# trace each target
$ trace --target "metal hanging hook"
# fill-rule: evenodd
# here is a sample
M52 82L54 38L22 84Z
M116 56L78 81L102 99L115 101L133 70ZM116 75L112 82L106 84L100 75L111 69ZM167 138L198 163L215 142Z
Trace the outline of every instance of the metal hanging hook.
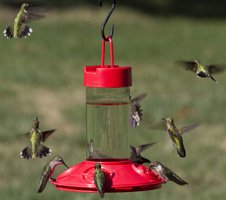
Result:
M110 11L105 19L105 20L102 25L101 30L102 37L105 41L109 41L110 40L108 39L113 37L114 29L114 25L112 25L110 33L110 35L108 36L105 35L105 29L106 25L109 20L109 19L111 16L114 10L116 4L116 0L113 0L113 3ZM99 5L102 6L102 0L99 0Z

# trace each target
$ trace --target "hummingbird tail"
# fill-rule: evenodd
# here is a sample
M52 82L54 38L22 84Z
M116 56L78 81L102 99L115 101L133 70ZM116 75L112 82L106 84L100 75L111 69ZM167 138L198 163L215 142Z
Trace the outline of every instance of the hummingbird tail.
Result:
M40 145L37 153L37 157L40 157L41 158L51 154L52 150L47 147L43 145Z
M177 149L177 151L178 155L182 158L186 157L186 153L185 148L179 148L181 149Z
M178 177L176 178L178 179L172 180L177 184L181 186L189 184L188 183L182 179Z
M20 154L20 157L24 159L28 159L32 157L31 152L31 148L28 146L22 150Z
M25 37L30 36L33 31L32 28L28 27L30 26L25 25L24 27L23 25L23 28L18 36L21 38L27 38Z
M100 197L103 198L104 196L104 192L100 192Z
M7 39L12 38L13 38L13 30L11 26L10 26L6 28L3 32L4 35Z

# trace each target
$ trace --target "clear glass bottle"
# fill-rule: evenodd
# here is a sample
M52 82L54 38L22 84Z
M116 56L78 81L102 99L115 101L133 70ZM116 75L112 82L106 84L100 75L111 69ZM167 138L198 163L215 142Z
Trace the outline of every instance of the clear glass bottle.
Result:
M87 152L87 159L91 160L96 159L125 159L129 157L128 137L129 115L129 105L130 89L129 87L113 88L94 88L86 87L86 106L87 128L87 140L88 145Z

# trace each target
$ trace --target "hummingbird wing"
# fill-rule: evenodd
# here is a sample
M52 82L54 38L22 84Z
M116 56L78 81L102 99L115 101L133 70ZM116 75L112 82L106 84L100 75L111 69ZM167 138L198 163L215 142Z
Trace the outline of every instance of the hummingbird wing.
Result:
M13 28L10 26L6 28L3 32L3 34L7 39L12 38L13 38Z
M40 179L39 186L37 192L37 193L41 193L43 191L47 184L50 177L51 172L50 174L51 168L48 166L49 162L43 169L43 171Z
M185 68L185 70L187 70L191 71L195 73L197 70L197 63L194 61L178 61L177 63L181 65L183 65L181 66Z
M145 163L150 163L150 160L147 159L141 156L140 153L138 153L135 147L131 145L130 146L130 160L134 163L142 164Z
M150 129L160 131L167 131L167 129L166 122L164 121L163 121L150 125Z
M41 134L43 143L44 142L45 142L48 137L54 132L55 132L55 129L50 129L52 130L42 131Z
M143 93L133 98L133 99L130 101L136 105L140 103L147 95L147 93Z
M39 20L43 18L45 18L45 16L43 15L32 13L28 12L25 16L24 21L24 23L28 23L35 20Z
M136 152L139 154L150 147L157 143L158 142L154 142L152 143L151 143L140 145L136 147Z
M20 153L20 157L24 159L28 159L27 160L31 158L32 157L31 154L32 154L31 147L29 146L25 147Z
M195 124L181 128L179 132L181 133L179 134L185 134L183 133L188 132L195 128L199 126L201 124L196 123L198 124Z
M165 176L170 180L178 184L179 185L184 185L189 184L181 178L176 174L168 168L165 166L164 165L165 172Z
M208 72L211 74L213 74L221 72L225 70L225 67L222 65L207 65Z

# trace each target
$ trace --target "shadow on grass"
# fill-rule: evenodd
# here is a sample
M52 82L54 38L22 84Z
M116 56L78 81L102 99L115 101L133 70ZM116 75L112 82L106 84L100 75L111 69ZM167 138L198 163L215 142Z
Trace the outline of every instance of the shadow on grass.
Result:
M117 0L117 4L141 11L145 13L153 16L168 17L181 16L193 18L199 18L203 19L207 18L218 19L226 18L226 1L220 0L161 0L141 0L143 1L135 0ZM65 1L57 0L29 0L30 3L35 6L39 6L43 5L47 7L56 7L61 8L74 7L84 5L94 6L98 6L98 0L63 0ZM17 6L22 2L19 0L0 0L0 3L9 6ZM103 0L103 4L109 4L112 2Z

